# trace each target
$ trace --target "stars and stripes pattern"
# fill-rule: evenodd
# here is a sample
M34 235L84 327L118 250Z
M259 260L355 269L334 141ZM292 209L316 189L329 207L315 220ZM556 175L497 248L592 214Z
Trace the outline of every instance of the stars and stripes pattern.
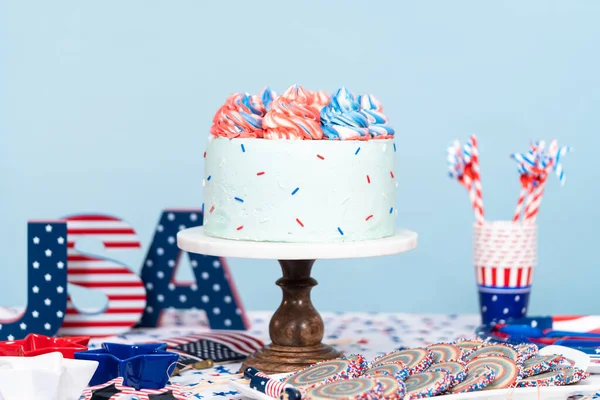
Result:
M552 329L562 331L596 333L600 333L600 315L591 315L583 316L552 316Z
M67 295L67 282L66 265L67 257L66 244L67 228L64 221L29 221L27 225L27 307L21 314L9 320L0 320L0 341L22 339L29 333L38 333L49 336L54 335L63 321ZM5 266L9 268L19 268L16 266Z
M271 378L269 376L262 373L259 373L250 379L250 386L254 389L264 393L268 396L276 399L280 398L281 395L285 389L289 386L282 382Z
M196 357L203 359L209 359L215 362L231 362L245 359L248 355L263 347L264 343L258 339L245 333L237 331L214 331L191 334L183 336L161 338L149 343L155 343L157 342L166 343L169 348L181 351Z
M476 275L478 285L495 287L514 288L527 287L531 286L533 271L532 267L503 268L486 266L476 266Z
M67 217L68 225L68 247L73 249L77 241L83 237L96 239L102 241L106 249L137 249L141 248L141 244L137 235L133 228L127 223L115 217L99 214L84 214Z
M201 209L167 209L162 212L140 273L146 286L148 301L138 327L154 327L159 325L166 309L187 309L192 308L205 311L211 329L230 330L243 330L248 328L244 309L225 259L220 257L184 252L177 246L176 238L179 231L196 226L202 226L204 216ZM176 280L177 271L182 256L188 256L194 279L193 283L185 284Z
M162 399L166 400L170 399L181 400L185 400L189 398L187 394L184 393L180 385L169 385L157 390L147 389L136 390L132 387L124 386L122 377L118 377L108 382L95 386L89 387L83 391L82 400L94 400L94 394L100 393L104 390L108 393L115 393L109 399L117 399L124 395L133 396L140 400L147 400ZM102 397L96 395L97 398L106 399L106 396ZM171 397L167 396L171 393Z
M142 279L123 264L106 258L82 253L76 249L76 243L83 238L92 238L102 242L106 250L139 249L141 244L133 228L123 221L114 217L96 214L87 214L67 217L68 251L68 280L70 284L102 292L108 298L108 306L100 313L88 313L83 310L79 310L69 296L65 319L60 330L60 335L76 335L101 336L116 335L127 331L139 321L146 305L146 293Z

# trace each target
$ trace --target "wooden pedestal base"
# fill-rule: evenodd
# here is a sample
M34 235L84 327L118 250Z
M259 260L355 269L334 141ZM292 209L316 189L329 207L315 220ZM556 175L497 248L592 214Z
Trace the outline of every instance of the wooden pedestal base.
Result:
M296 371L317 362L336 358L341 354L331 347L320 343L324 335L324 324L319 314L311 302L310 296L311 288L317 285L317 281L310 276L312 267L315 260L279 260L284 275L275 283L282 288L283 296L282 302L270 321L269 332L272 343L268 345L249 356L242 366L241 372L248 366L254 367L265 373L270 374Z

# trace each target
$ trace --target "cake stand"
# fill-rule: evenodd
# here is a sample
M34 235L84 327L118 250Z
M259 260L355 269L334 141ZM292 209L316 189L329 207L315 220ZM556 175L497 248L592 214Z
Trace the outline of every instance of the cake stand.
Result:
M399 228L394 235L383 239L358 242L320 243L283 243L240 241L215 238L204 235L204 227L196 227L180 231L177 236L178 248L188 252L214 256L278 260L284 276L275 283L282 288L283 295L282 302L270 321L269 332L272 343L260 349L246 359L242 368L252 366L267 374L296 371L314 363L339 357L340 353L331 347L322 343L324 332L324 325L321 317L311 302L310 294L312 287L317 286L317 281L311 277L311 269L316 259L336 259L369 257L391 255L409 251L417 247L417 233Z

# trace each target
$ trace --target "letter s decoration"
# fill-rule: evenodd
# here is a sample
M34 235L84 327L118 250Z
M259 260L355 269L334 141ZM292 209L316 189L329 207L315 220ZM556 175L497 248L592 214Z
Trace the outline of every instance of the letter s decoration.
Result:
M104 257L84 253L78 250L76 244L81 238L92 238L101 241L107 251L142 248L135 230L127 223L118 218L102 214L78 214L66 218L68 239L68 280L70 284L102 292L108 299L108 306L100 312L89 313L77 308L69 297L65 319L59 332L62 335L104 336L121 334L129 330L137 324L146 305L146 292L141 278L122 263Z

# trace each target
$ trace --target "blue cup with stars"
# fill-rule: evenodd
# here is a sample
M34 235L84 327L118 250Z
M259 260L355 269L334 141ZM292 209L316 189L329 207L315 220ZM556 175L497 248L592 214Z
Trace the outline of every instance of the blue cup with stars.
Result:
M481 314L482 323L487 324L493 321L501 322L508 319L519 319L526 316L528 307L534 268L537 262L537 227L534 222L492 221L486 221L480 224L474 224L473 246L476 277L479 295L479 306Z

